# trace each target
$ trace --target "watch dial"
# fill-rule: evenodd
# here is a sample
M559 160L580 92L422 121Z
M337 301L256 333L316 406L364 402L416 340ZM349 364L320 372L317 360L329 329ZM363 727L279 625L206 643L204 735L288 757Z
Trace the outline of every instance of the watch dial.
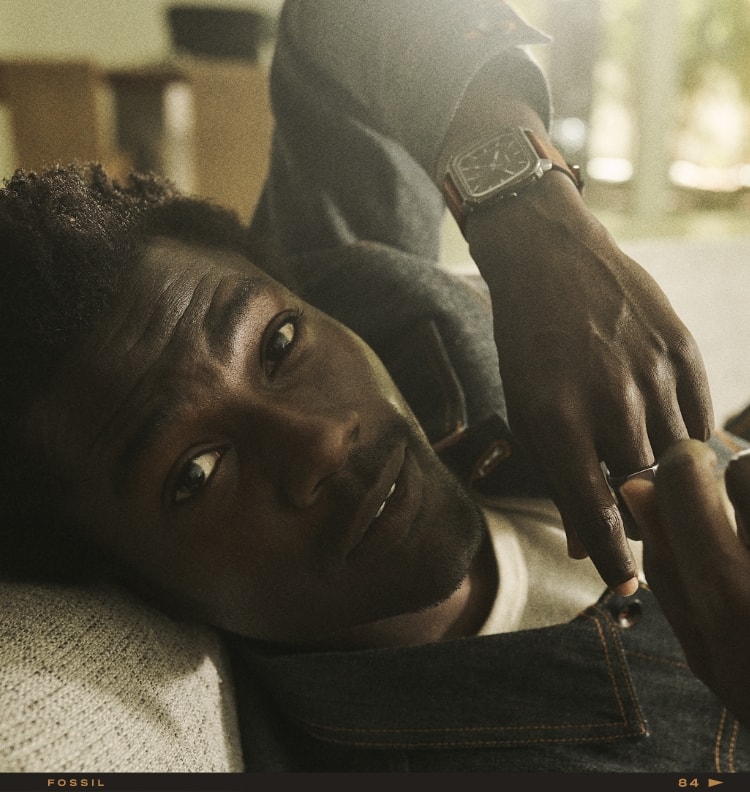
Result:
M462 179L470 195L478 197L494 191L520 178L523 179L533 168L534 162L524 141L513 133L506 133L474 149L463 156L458 163L458 173Z

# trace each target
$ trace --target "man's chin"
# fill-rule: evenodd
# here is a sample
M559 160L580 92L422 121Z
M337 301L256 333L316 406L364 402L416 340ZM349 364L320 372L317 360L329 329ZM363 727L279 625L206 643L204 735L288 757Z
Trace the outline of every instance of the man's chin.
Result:
M381 600L382 609L365 622L334 632L320 641L321 646L341 648L359 648L420 643L431 633L433 626L446 618L446 614L456 614L463 601L461 591L478 562L480 552L487 535L486 523L479 507L455 481L450 485L460 489L459 504L455 513L444 513L439 525L432 525L433 532L438 534L440 540L429 543L429 553L411 573L408 580L392 581L387 590L399 590L399 599L386 603Z

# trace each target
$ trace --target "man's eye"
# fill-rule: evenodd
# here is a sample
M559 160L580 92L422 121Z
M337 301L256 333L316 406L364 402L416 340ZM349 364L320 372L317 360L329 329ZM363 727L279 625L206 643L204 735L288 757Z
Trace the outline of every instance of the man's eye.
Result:
M263 353L263 365L266 375L272 378L278 366L291 349L296 338L299 315L289 317L272 329L268 336Z
M194 495L204 487L215 472L222 455L223 451L218 449L201 453L190 460L181 471L175 486L174 499L175 503L183 502Z

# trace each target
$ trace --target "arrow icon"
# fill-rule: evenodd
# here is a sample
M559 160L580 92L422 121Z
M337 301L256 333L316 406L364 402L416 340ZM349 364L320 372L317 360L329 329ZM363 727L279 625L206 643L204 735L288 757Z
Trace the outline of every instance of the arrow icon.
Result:
M724 782L717 780L709 778L708 781L708 787L710 788L724 783Z

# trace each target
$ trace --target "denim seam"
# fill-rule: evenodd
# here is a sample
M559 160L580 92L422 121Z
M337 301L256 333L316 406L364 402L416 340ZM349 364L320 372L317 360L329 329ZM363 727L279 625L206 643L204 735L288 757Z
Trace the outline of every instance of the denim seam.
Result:
M399 750L408 751L431 750L449 748L484 748L560 744L609 743L624 740L628 735L612 735L604 737L599 735L592 735L587 737L537 738L532 740L503 738L495 740L476 740L432 742L424 744L360 741L355 741L333 737L318 737L328 742L359 748L379 750Z
M717 772L721 772L721 743L725 725L728 714L726 708L722 708L721 718L717 729L714 750L714 758L715 768Z
M735 718L730 740L728 754L729 772L736 772L735 757L737 739L739 732L739 723Z
M716 772L737 772L735 765L737 740L739 732L739 722L732 718L732 726L731 731L726 730L731 716L726 707L723 707L720 721L717 728L714 752L714 762ZM722 744L727 734L728 744L726 750L726 761L728 765L728 769L724 771L722 767Z
M537 724L525 726L494 726L445 728L369 729L358 727L347 727L331 726L299 718L298 722L305 727L313 728L322 732L338 732L344 734L374 734L379 733L387 735L394 735L406 733L415 734L436 734L447 731L458 730L469 733L473 732L477 733L492 731L496 732L511 731L521 732L526 731L554 730L562 728L585 728L589 729L607 727L611 727L613 723L587 723L575 724L567 723L545 724ZM627 722L624 718L623 721L615 721L614 725L620 725ZM578 741L580 738L562 738L560 739ZM597 735L591 739L600 739ZM619 734L612 739L619 739Z
M595 617L593 613L589 613L586 617L594 621L598 633L600 637L600 641L607 665L607 671L610 681L611 687L617 701L623 723L627 722L624 705L617 685L615 675L612 666L612 660L606 640L602 630L601 620ZM633 691L631 687L631 696Z
M644 734L648 732L644 726L645 718L640 706L638 697L632 683L625 651L619 634L619 630L608 611L595 605L589 613L589 618L593 618L593 611L600 613L611 637L618 656L623 678L628 691L630 700L634 709L634 713L640 725L640 731ZM613 691L615 690L623 719L623 723L627 723L627 718L617 684L610 667ZM596 618L598 629L602 628L601 620ZM602 639L603 644L607 653L607 643Z

